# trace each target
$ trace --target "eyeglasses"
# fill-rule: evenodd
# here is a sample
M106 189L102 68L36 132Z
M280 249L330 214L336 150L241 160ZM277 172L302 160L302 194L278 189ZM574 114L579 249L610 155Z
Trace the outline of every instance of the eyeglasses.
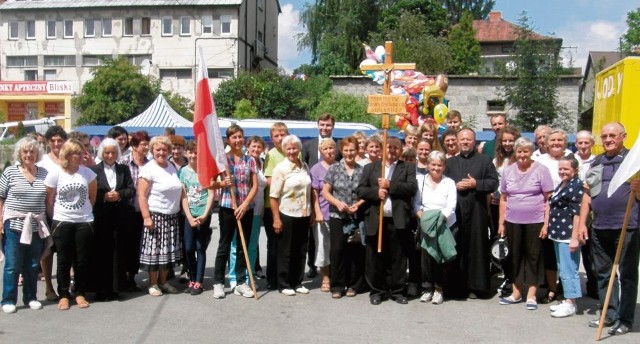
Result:
M625 133L620 133L616 134L604 134L600 136L601 140L611 139L615 139L623 135Z

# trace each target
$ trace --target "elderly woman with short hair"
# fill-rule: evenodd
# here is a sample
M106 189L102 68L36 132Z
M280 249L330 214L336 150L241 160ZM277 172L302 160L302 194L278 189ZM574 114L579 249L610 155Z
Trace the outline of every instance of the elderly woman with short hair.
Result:
M293 134L283 138L282 145L286 158L274 168L270 190L270 199L274 230L278 237L278 288L283 295L292 296L297 293L308 294L309 290L302 285L308 241L307 236L310 220L313 214L311 184L308 167L300 158L300 152L302 145L300 139Z
M177 289L167 282L167 272L182 260L182 243L179 232L179 216L181 200L186 197L175 166L168 160L172 149L171 141L165 135L152 138L149 144L154 159L140 169L137 191L138 199L143 220L143 231L141 243L140 262L142 268L149 272L149 287L148 291L151 296L160 296L164 293L176 293Z
M95 173L83 165L83 157L85 153L84 143L70 138L62 147L60 151L60 169L54 169L48 173L44 183L47 188L47 213L53 218L52 227L53 231L52 235L57 254L57 271L58 291L60 298L57 309L68 310L70 305L70 268L74 267L75 288L76 292L75 299L79 308L88 308L89 304L84 295L88 288L91 245L93 236L93 222L94 218L92 208L96 198L97 183Z
M116 163L121 155L119 143L111 138L106 138L101 143L98 149L98 157L102 161L91 168L96 175L97 185L97 195L93 211L94 215L94 231L92 267L91 268L93 287L96 292L96 301L106 301L118 299L119 284L124 282L124 255L123 248L124 243L121 239L131 220L131 209L130 201L135 195L135 190L129 169L124 165Z
M14 159L17 164L7 167L0 177L0 237L6 259L3 278L2 309L4 313L14 313L16 309L19 274L23 275L23 288L22 297L24 304L33 309L41 309L42 305L37 299L37 281L39 261L44 243L44 239L49 233L46 223L46 189L44 182L47 173L46 169L36 166L36 162L42 155L37 142L31 138L23 138L16 143L14 151Z
M547 237L547 227L550 209L549 204L549 197L554 188L550 172L544 165L532 160L534 145L530 139L521 137L514 142L515 163L505 167L502 175L499 225L498 234L507 237L513 280L513 293L509 296L500 299L500 304L508 305L522 302L522 293L526 292L526 306L528 310L537 310L536 294L537 286L544 282L544 275L543 254L541 240Z

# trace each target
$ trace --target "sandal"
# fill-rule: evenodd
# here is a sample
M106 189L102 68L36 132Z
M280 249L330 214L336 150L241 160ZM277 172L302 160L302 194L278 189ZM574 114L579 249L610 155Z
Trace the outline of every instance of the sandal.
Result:
M349 297L355 297L357 293L353 288L348 288L346 292L346 296Z
M59 298L55 291L51 290L47 291L45 293L46 300L52 302L58 301Z
M340 299L342 297L342 293L340 292L333 292L331 295L333 299Z
M556 292L551 290L548 290L546 295L541 301L542 304L548 304L553 302L557 300L558 297Z
M61 310L69 310L70 306L70 303L69 298L63 297L59 299L58 305L58 309Z
M538 306L538 305L535 298L531 299L527 299L526 304L526 308L529 310L537 310Z
M321 292L329 292L330 290L330 281L328 280L324 280L321 285Z
M163 294L159 286L157 285L153 285L148 289L149 295L154 296L162 296Z
M86 300L84 296L78 296L75 298L78 308L88 308L90 305L88 301Z

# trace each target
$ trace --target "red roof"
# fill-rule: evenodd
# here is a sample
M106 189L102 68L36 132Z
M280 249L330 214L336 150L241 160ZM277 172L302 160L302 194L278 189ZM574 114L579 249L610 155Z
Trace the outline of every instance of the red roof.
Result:
M517 33L518 25L512 23L501 18L501 12L490 12L488 20L473 20L473 27L476 33L476 38L480 43L487 42L514 42L517 37ZM544 36L536 33L534 33L532 38L537 39L556 39L556 38Z

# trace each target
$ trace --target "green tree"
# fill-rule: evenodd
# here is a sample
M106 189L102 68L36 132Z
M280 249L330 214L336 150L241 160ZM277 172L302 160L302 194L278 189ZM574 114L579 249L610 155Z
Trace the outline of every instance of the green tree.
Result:
M416 69L426 74L434 74L443 73L449 70L452 62L450 49L446 42L446 39L439 37L435 37L428 32L428 28L422 25L424 18L422 14L409 12L411 11L401 10L398 22L398 26L390 28L385 31L381 31L371 34L371 42L377 42L382 45L387 39L393 41L393 56L394 62L416 63Z
M194 104L192 100L186 97L180 95L176 93L169 91L161 92L169 105L179 114L183 117L191 121L193 120Z
M420 26L422 31L434 37L445 36L450 26L447 19L447 13L438 0L401 0L396 2L380 14L380 18L377 27L376 32L383 33L394 30L403 25L404 18L403 17L406 12L411 13L422 20L411 24Z
M473 72L478 72L481 63L480 56L480 44L475 37L475 32L473 28L473 18L469 12L464 12L459 23L453 26L447 40L451 49L452 65L449 71L454 74L467 74Z
M258 118L258 112L254 105L252 104L250 100L246 99L242 99L236 103L236 108L233 115L233 118L240 119L251 119Z
M447 11L450 23L455 24L461 20L462 16L465 11L471 13L473 19L486 19L493 8L495 4L495 0L441 0L442 5Z
M524 131L532 131L540 124L568 126L566 108L559 103L557 90L559 79L559 74L562 68L559 56L561 40L545 37L541 38L533 30L525 11L519 20L515 50L508 68L504 68L503 76L504 84L502 91L503 98L510 106L518 111L517 116L511 122Z
M347 74L355 70L362 59L363 51L361 43L367 40L369 28L376 27L381 4L389 1L369 0L318 0L313 4L306 3L300 15L300 21L307 30L298 36L298 49L310 48L312 57L312 64L318 65L320 72L327 75L332 74Z
M620 51L627 54L640 55L640 8L633 11L631 11L627 14L626 22L628 27L626 32L622 36L620 39Z
M151 104L160 92L160 82L151 77L142 75L139 71L139 67L132 65L126 58L122 57L115 60L106 59L102 65L92 69L93 79L85 83L79 96L73 100L73 106L82 114L76 125L102 124L113 125L126 120L140 113Z
M366 109L367 106L365 98L334 91L332 91L325 94L320 101L318 105L310 114L309 119L314 120L324 113L331 113L336 119L336 121L347 122L369 123L379 127L381 122L380 116L367 114Z

